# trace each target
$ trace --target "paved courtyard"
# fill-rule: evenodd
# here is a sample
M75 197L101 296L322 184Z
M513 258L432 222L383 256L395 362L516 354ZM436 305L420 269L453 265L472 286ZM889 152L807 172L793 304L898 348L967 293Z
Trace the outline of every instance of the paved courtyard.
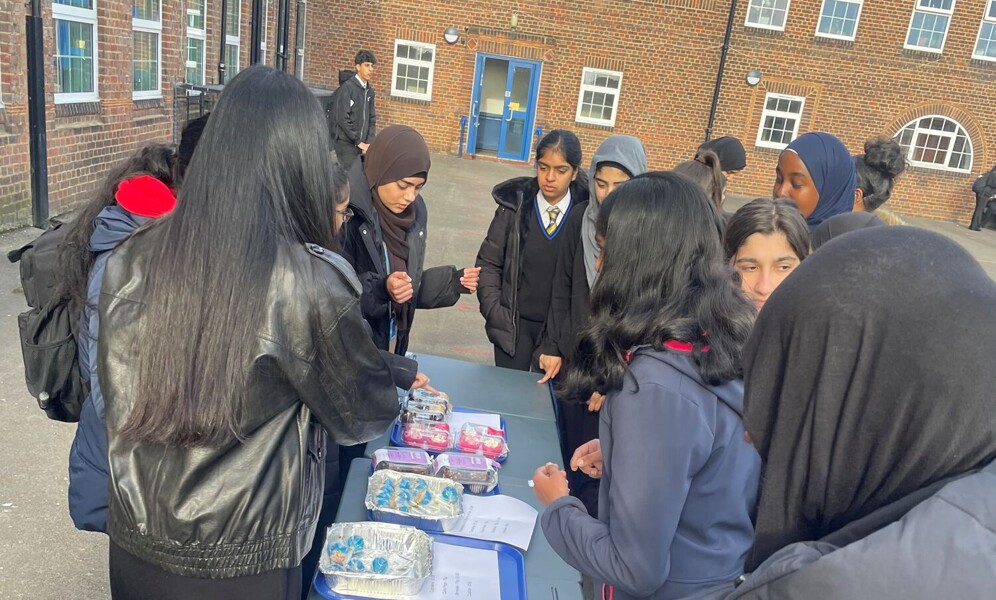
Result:
M15 316L25 309L16 267L3 259L0 263L0 334L5 342L0 347L0 454L6 463L0 470L0 599L63 600L100 600L110 597L107 580L107 539L102 535L75 531L68 516L66 461L75 426L48 420L25 391ZM511 177L531 174L528 167L464 160L444 155L433 155L433 167L423 193L430 210L427 266L452 264L470 267L496 208L489 191L494 184ZM412 351L491 364L493 351L485 336L476 297L466 295L455 308L420 312L414 323ZM936 230L958 241L979 259L990 275L996 278L996 230L970 232L965 225L909 219L910 223ZM40 232L31 228L0 235L0 249L4 253L33 239ZM730 199L734 208L744 200ZM974 201L967 192L965 203Z

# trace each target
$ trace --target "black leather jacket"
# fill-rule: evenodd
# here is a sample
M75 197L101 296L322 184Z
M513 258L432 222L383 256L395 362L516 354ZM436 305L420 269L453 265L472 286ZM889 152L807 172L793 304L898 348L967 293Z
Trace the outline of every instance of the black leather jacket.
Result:
M370 338L359 309L360 286L351 268L341 257L316 246L289 246L278 251L269 287L266 314L258 329L256 354L249 365L246 404L241 426L246 438L218 448L182 448L133 443L115 435L132 409L136 370L135 348L141 348L147 315L141 302L149 257L143 236L157 234L154 228L125 243L108 261L99 306L101 334L98 344L98 370L105 398L109 443L110 484L108 533L113 541L128 552L163 569L183 576L203 578L234 578L298 565L311 546L322 501L326 432L342 445L366 442L383 433L398 413L398 400L391 373ZM319 343L331 350L331 365L314 360ZM315 314L321 319L323 335L312 335Z

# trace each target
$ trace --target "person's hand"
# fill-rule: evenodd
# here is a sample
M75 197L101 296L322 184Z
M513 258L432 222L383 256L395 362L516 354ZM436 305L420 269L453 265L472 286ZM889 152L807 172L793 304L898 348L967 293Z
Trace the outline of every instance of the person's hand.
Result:
M405 271L398 271L390 274L385 283L387 292L391 299L398 304L403 304L411 300L413 296L413 289L411 277Z
M460 278L460 284L471 293L475 293L477 289L479 280L479 276L481 268L479 267L471 267L463 270L463 274Z
M566 472L559 469L557 465L553 463L549 463L539 468L534 472L533 480L534 493L536 497L543 506L546 506L558 499L569 494L569 489L567 481Z
M539 384L543 384L554 378L560 371L562 364L562 358L558 356L554 356L542 354L539 357L539 366L545 375L538 382Z
M604 464L599 439L594 439L578 447L571 458L570 467L574 472L579 470L590 477L597 479L601 478Z
M360 150L362 154L366 154L368 147L369 149L369 144L367 143L361 143L357 144L357 146Z
M597 392L593 392L591 396L587 402L587 407L589 412L598 412L604 403L605 399L604 395Z
M427 391L436 394L440 393L436 389L429 385L430 381L429 377L425 373L418 372L414 381L410 389L423 389Z

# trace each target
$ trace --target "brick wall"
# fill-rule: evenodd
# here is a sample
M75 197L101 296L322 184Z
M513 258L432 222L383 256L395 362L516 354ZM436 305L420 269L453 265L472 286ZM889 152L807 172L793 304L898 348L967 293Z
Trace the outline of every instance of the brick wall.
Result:
M25 4L16 0L0 0L0 96L3 106L0 110L0 229L10 228L12 224L30 222L30 190L28 154L27 90L23 74L26 61L24 48Z
M369 48L380 58L374 80L381 123L408 123L421 131L433 149L454 152L459 138L459 116L469 115L476 55L483 52L543 61L536 123L546 131L558 127L573 129L582 140L587 157L609 133L629 133L644 139L653 168L668 168L690 157L704 138L730 0L658 0L621 3L605 0L583 3L554 0L540 5L508 1L421 2L344 0L328 11L313 0L309 17L306 80L334 88L338 68L350 68L357 48ZM881 134L892 135L925 110L954 118L968 130L975 150L974 175L992 162L996 105L990 101L996 80L996 64L970 60L986 0L958 0L942 56L902 50L913 4L911 0L865 1L854 43L814 38L822 0L793 0L784 33L744 27L749 0L740 0L713 135L736 134L748 149L748 169L731 183L731 193L770 196L778 151L754 147L766 91L796 93L807 98L800 132L826 130L839 136L856 155L866 139ZM900 179L891 204L896 211L942 219L967 219L974 201L969 188L974 176L914 167ZM432 102L427 103L389 97L395 38L436 44L436 55ZM580 124L574 120L583 66L618 70L624 73L616 121L613 129ZM441 37L448 25L464 31L463 39L451 47ZM762 84L753 89L744 82L745 72L756 67L764 73Z

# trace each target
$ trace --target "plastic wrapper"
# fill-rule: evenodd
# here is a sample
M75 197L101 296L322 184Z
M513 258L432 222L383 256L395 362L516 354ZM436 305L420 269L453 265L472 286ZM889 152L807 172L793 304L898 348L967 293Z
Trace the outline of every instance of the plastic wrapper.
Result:
M433 423L421 421L402 424L402 439L406 446L425 449L431 451L440 452L452 449L452 439L449 425L445 423Z
M433 475L432 460L428 453L423 450L394 448L381 448L374 452L372 458L373 470L389 469L393 471L423 475Z
M435 476L453 480L462 484L466 491L475 494L486 494L494 490L498 483L498 473L499 465L492 460L482 456L453 453L444 453L437 456L433 464Z
M453 530L463 516L463 485L450 479L398 473L389 470L375 471L369 478L365 504L374 520L414 526L427 531L444 532Z
M402 408L401 419L402 423L409 423L421 421L430 422L445 422L449 413L445 412L439 405L414 401L409 399L405 403Z
M461 453L482 455L491 459L504 459L507 455L509 449L502 430L471 423L467 423L462 427L457 439L456 449Z
M324 547L319 562L319 568L331 590L338 594L347 594L388 599L402 599L419 593L432 571L432 539L423 532L411 527L382 523L335 523L328 528Z
M451 412L453 408L448 395L442 392L433 392L423 389L415 389L410 392L409 397L412 401L430 404L442 409L447 414Z

